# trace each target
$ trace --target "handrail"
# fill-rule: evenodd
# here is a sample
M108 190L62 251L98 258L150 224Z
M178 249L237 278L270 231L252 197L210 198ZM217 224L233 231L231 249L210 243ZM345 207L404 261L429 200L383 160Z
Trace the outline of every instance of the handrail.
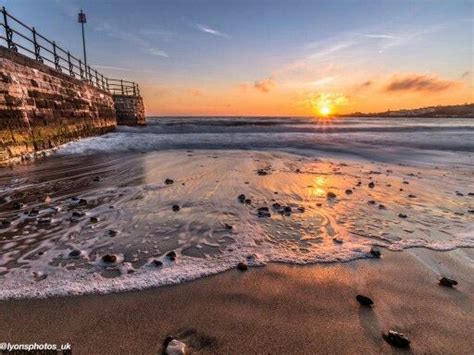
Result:
M0 42L6 43L6 47L15 52L21 52L26 55L32 57L37 61L48 65L61 72L65 72L72 77L77 77L96 87L109 92L114 95L119 95L140 96L139 87L137 83L120 79L109 78L100 73L88 65L87 66L79 59L66 50L57 45L55 41L50 40L36 31L35 27L30 27L9 13L3 6L0 10L0 27L3 27L5 35L0 34Z

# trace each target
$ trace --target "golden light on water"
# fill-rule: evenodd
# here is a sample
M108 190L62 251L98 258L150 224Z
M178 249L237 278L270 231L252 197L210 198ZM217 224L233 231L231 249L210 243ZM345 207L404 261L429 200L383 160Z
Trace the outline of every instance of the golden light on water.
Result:
M329 106L325 105L326 106L322 106L319 110L320 115L325 117L329 115L331 112L331 108Z

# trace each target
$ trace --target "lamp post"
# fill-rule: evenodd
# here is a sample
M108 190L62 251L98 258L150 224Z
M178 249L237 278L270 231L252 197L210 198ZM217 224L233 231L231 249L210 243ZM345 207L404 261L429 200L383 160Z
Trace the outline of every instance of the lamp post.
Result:
M83 50L84 58L84 64L86 76L86 80L88 76L87 64L86 51L85 40L84 25L87 21L86 22L86 17L85 13L81 9L78 15L78 22L81 23L82 31Z

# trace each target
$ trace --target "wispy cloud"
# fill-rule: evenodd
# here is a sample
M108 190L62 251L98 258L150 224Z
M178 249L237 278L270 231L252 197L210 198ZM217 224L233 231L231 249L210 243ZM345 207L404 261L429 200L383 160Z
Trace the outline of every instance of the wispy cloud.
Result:
M368 38L381 39L397 39L400 37L396 36L387 34L364 34L364 36Z
M261 92L266 93L270 92L276 85L276 82L271 78L266 78L268 79L264 79L257 81L255 81L254 86L254 88Z
M229 35L220 31L216 29L214 29L206 25L200 24L196 24L196 28L201 31L208 34L222 37L229 38Z
M423 92L421 91L430 92L437 92L445 90L459 85L459 82L450 80L442 80L436 76L432 76L416 74L412 74L403 76L395 75L389 83L385 86L385 91L390 92L399 92L408 91Z

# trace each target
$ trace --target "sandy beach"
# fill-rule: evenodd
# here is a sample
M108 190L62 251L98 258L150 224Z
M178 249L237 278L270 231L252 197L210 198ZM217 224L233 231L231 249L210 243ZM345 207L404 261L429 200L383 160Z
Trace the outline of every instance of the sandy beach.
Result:
M411 341L410 352L420 354L472 354L474 347L472 332L474 325L473 301L474 297L473 249L461 249L449 252L437 252L421 249L412 249L402 252L384 252L381 259L303 266L276 264L252 268L244 273L235 270L175 286L127 293L0 302L0 337L2 341L27 343L32 342L71 343L75 354L104 353L160 353L165 337L172 335L187 343L193 353L263 354L278 353L398 353L382 339L382 332L393 329L403 332ZM457 288L448 288L437 285L437 279L442 276L451 276L459 281ZM354 298L359 293L372 297L375 304L373 308L362 308Z

